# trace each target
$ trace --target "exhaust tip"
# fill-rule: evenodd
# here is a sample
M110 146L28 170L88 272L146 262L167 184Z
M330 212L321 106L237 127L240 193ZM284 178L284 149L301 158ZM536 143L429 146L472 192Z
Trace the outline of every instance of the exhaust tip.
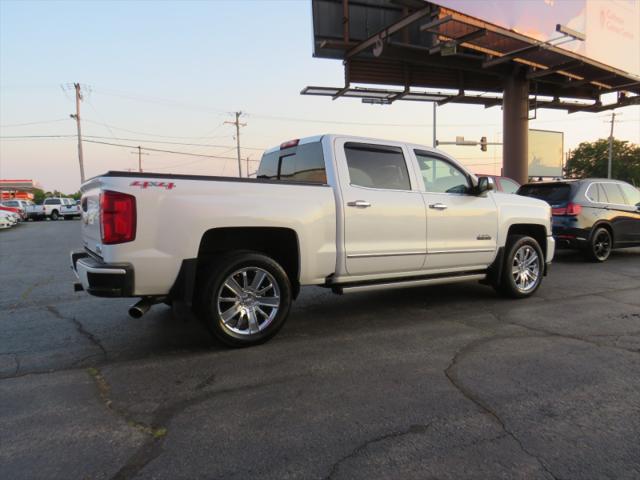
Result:
M135 319L139 319L149 310L153 303L149 298L143 298L129 308L128 312L131 317Z
M134 306L135 307L130 307L130 308L128 312L131 317L137 319L141 318L145 313L145 311L144 310Z

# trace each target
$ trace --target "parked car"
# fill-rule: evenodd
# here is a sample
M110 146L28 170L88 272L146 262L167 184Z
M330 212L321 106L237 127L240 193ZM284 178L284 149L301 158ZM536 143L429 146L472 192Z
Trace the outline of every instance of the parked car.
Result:
M584 179L525 184L519 189L518 194L547 201L552 206L553 222L553 234L559 247L581 249L588 260L603 262L610 256L612 249L617 248L640 246L640 191L626 182L607 179Z
M15 207L5 206L1 204L0 205L0 210L3 211L11 213L16 217L18 221L23 221L26 217L26 216L23 210L19 207Z
M519 188L520 188L520 184L514 180L508 177L493 175L485 175L493 182L495 190L500 192L507 193L516 193ZM481 175L475 174L479 177Z
M496 195L487 177L477 178L446 153L424 146L348 136L325 135L287 142L264 153L255 179L145 173L109 172L82 185L82 250L71 253L71 263L81 283L75 286L100 297L143 297L129 312L139 318L153 303L178 302L191 306L215 335L229 346L245 346L263 342L275 335L287 318L289 307L303 285L319 285L339 294L468 281L483 281L510 297L527 298L537 290L553 257L555 244L551 234L551 209L544 201L513 195Z
M81 218L81 208L79 204L73 199L69 198L63 198L63 203L60 207L60 214L64 219Z
M7 211L0 210L0 229L5 229L10 228L15 225L17 221L15 218L15 214L12 213Z
M74 199L63 197L52 197L44 200L43 205L45 209L46 216L52 220L57 220L61 217L71 217L76 216L80 213L74 209L65 208L75 204Z
M34 204L32 201L28 200L17 199L2 201L2 205L16 208L20 208L24 211L26 219L37 220L41 220L46 218L45 210L43 206Z

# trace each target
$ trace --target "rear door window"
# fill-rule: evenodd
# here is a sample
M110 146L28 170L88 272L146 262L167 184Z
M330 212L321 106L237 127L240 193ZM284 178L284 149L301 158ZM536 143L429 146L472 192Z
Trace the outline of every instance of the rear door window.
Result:
M617 184L613 183L603 183L604 190L608 198L608 203L613 204L623 205L626 203L624 197L620 188Z
M531 197L543 200L552 205L567 203L570 199L571 193L571 186L565 183L542 184L534 184L524 185L516 192L520 195Z
M345 151L351 185L371 188L397 190L411 190L407 165L401 148L368 144L352 143L345 143Z
M296 181L323 184L327 184L326 172L322 147L321 142L314 142L271 152L267 154L263 155L257 174L257 178L264 179L287 181Z
M619 184L624 194L626 201L626 205L636 206L640 206L640 191L636 188L628 184Z

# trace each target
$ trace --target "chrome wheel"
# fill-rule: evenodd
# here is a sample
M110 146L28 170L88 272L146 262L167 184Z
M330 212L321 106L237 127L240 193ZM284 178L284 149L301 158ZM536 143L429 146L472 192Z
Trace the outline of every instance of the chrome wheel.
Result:
M277 315L281 303L279 287L274 277L267 271L258 267L247 267L236 271L227 277L222 284L217 294L216 300L218 313L222 321L223 328L238 335L253 335L262 331L268 327Z
M514 282L520 292L528 292L536 287L540 274L540 259L536 250L531 245L522 245L516 252L513 258L512 269L511 271Z
M602 261L607 259L610 254L611 250L611 237L609 233L606 229L602 228L597 232L593 240L593 251L594 255L598 260Z

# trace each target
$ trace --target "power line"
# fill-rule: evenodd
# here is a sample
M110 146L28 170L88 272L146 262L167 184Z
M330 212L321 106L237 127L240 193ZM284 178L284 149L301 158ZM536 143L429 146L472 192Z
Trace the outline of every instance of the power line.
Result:
M93 88L95 92L103 94L141 102L152 103L167 106L181 107L187 109L214 112L220 115L224 115L228 114L228 111L211 107L206 107L185 103L170 99L165 99L157 97L151 97L110 90L97 89Z
M132 138L114 137L109 137L90 135L83 135L89 138L106 139L110 138L114 140L127 141L132 141L136 142L145 141L151 143L165 144L172 145L188 146L208 148L223 148L231 150L236 148L236 146L213 144L185 143L187 142L176 142L157 140L152 140ZM244 146L241 148L250 150L263 151L269 147L248 147Z
M93 135L83 135L84 138L103 139L108 139L122 141L144 142L174 145L199 147L208 148L222 148L230 150L236 149L236 146L227 145L211 144L188 143L184 142L176 142L157 140L120 137L109 137ZM77 135L69 134L53 134L51 135L8 135L6 136L0 135L0 139L16 139L49 138L69 138L74 137ZM248 147L244 146L241 148L248 150L263 151L270 147ZM222 154L227 152L218 152Z
M68 121L68 118L61 118L63 119L50 120L38 121L25 123L15 124L10 124L0 125L0 128L4 128L17 127L33 125L45 124L56 123L66 121L64 122Z
M212 155L200 154L185 152L167 150L159 149L148 147L140 147L142 150L165 153L180 155L192 156L209 158L226 159L231 159L235 160L235 157L227 157ZM106 145L125 148L132 148L136 149L139 146L131 145L119 144L94 140L82 140L86 143L90 143Z
M10 135L8 136L0 135L0 139L22 139L45 138L65 138L76 137L76 134L54 134L50 135Z
M206 137L198 136L182 136L162 135L139 131L123 128L101 122L96 121L92 120L84 119L85 122L91 123L122 131L143 135L159 138L166 138L189 139L201 139ZM220 135L222 136L211 137L205 136L211 138L226 138L230 135Z

